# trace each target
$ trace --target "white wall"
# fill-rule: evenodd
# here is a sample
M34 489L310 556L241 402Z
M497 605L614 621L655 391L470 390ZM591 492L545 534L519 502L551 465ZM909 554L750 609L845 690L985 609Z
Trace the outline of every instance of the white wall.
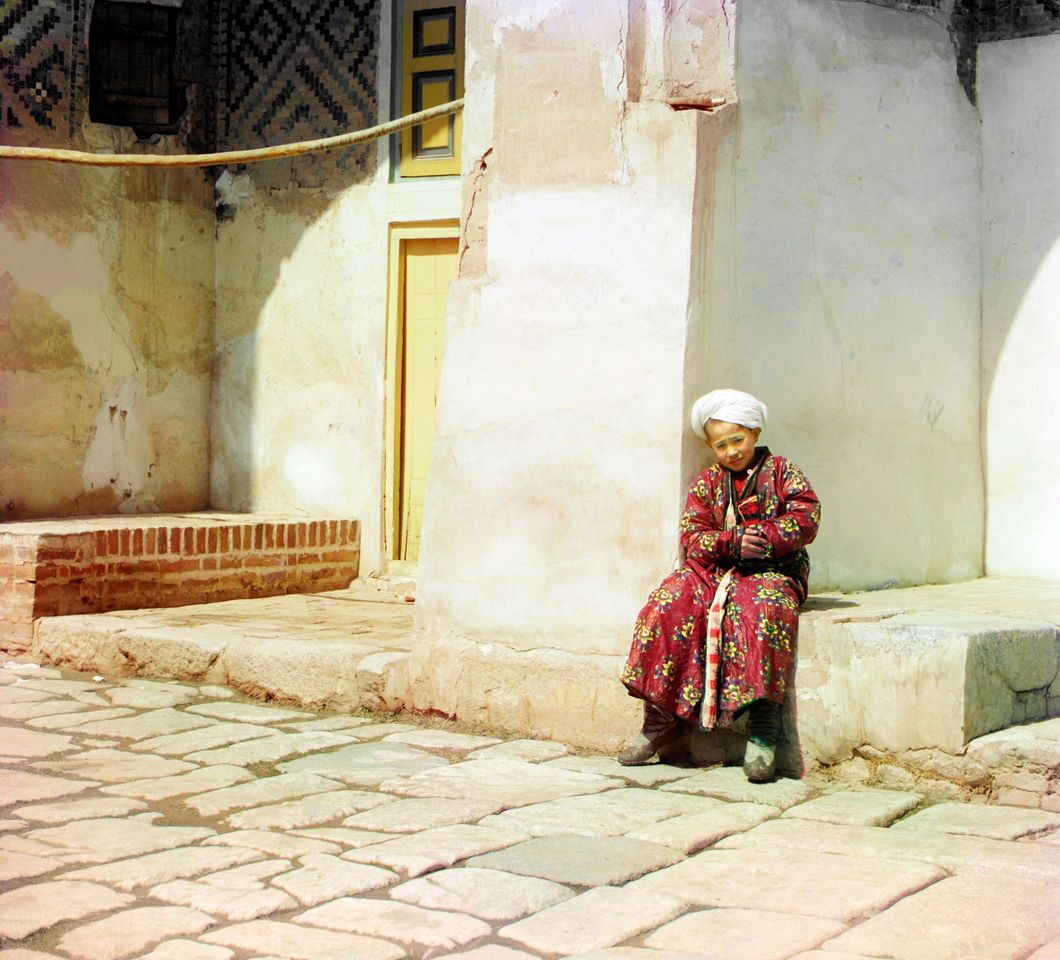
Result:
M486 2L469 5L465 126L465 246L460 280L451 287L435 446L426 503L417 606L417 622L434 637L458 636L522 647L546 645L583 653L625 651L634 617L648 590L671 568L682 496L681 443L686 416L683 399L698 124L702 115L627 100L627 3Z
M972 578L982 571L983 504L979 435L979 145L976 113L957 81L952 47L944 29L928 19L866 4L819 0L746 0L739 6L736 159L716 172L714 238L705 285L710 301L702 351L705 361L704 387L737 386L759 395L772 409L763 442L796 460L810 477L824 503L823 531L811 551L814 585L852 589Z
M1060 580L1060 372L1060 35L984 44L979 49L978 83L983 145L983 404L988 503L986 565L989 574Z

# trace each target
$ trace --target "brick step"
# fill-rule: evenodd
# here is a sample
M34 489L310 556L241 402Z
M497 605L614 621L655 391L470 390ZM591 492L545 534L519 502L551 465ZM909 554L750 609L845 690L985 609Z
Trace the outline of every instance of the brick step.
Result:
M204 512L186 514L117 516L6 523L0 526L0 650L11 654L24 651L32 639L33 621L44 617L173 606L298 593L312 593L345 587L357 576L361 533L357 520L304 518Z

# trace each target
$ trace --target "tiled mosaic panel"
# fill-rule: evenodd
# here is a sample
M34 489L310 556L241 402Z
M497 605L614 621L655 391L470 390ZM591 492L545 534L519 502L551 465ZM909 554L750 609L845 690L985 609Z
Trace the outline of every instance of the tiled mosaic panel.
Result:
M0 127L19 129L40 128L68 133L70 110L77 71L77 51L72 39L78 32L75 27L80 15L80 0L0 0Z
M379 22L379 0L225 0L217 13L220 95L217 111L219 149L230 149L266 145L334 135L370 126L376 122L376 81ZM340 168L367 168L372 146L360 146L343 151L334 157Z

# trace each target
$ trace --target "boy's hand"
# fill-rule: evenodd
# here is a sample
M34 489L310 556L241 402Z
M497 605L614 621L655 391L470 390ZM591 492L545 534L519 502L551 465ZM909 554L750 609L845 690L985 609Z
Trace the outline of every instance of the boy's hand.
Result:
M740 559L764 559L769 547L768 539L757 529L751 529L744 532L740 542Z

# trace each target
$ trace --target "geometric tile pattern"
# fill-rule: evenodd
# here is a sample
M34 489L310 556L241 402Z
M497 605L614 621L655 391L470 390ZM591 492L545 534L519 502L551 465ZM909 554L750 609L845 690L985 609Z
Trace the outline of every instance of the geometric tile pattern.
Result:
M70 0L0 0L0 127L60 130L65 134L68 123L73 81L75 77L72 46L75 21L74 3Z
M218 68L217 139L219 149L247 148L339 134L375 124L377 109L376 82L379 38L380 0L220 0L216 17ZM335 158L341 168L366 167L371 150L367 145L348 149Z

